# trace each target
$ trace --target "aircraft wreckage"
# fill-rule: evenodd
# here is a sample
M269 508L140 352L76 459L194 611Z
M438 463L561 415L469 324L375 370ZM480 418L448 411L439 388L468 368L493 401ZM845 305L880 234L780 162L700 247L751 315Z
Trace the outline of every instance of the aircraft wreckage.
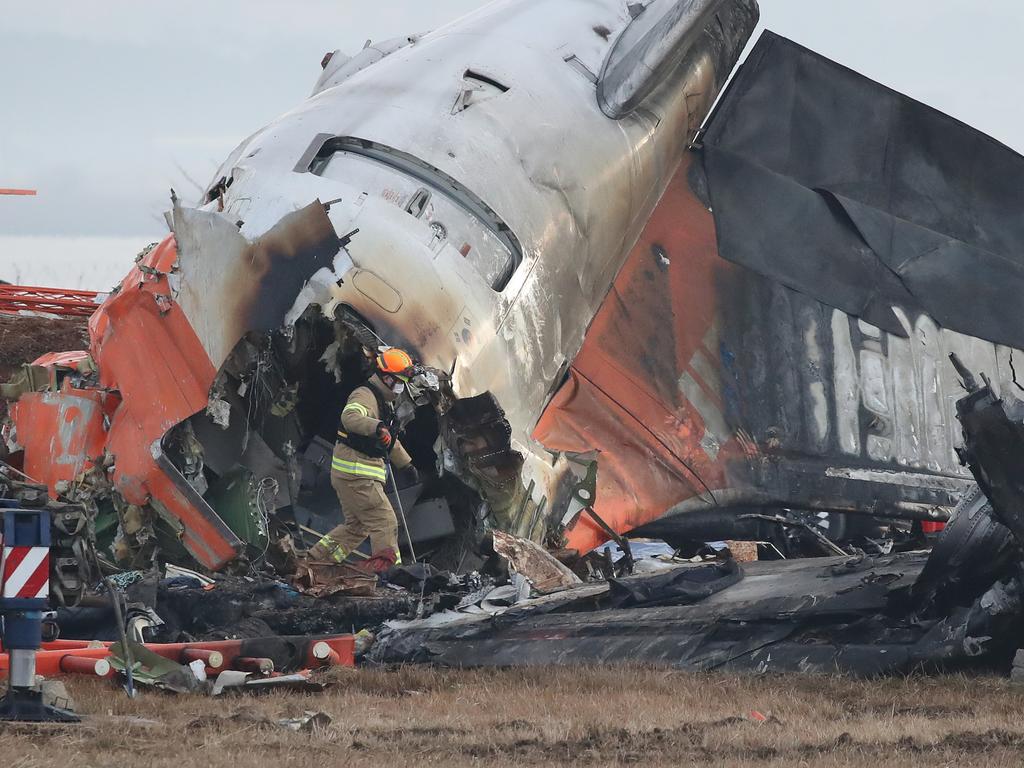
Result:
M1010 309L1024 292L1023 239L1024 158L976 131L767 31L718 99L759 18L756 0L505 0L432 32L369 45L353 57L333 51L308 101L246 139L225 161L196 207L172 197L168 237L146 250L89 320L89 350L54 352L30 363L3 391L11 402L4 430L9 495L56 508L55 594L71 602L88 581L77 541L91 537L104 557L127 569L168 561L228 573L271 564L278 540L328 530L340 516L327 474L340 409L379 345L401 345L423 362L402 403L408 447L422 480L398 489L408 514L408 544L436 567L467 574L486 562L491 531L580 555L624 534L662 538L678 547L718 539L770 540L780 555L799 551L807 536L890 559L836 564L836 593L871 576L870 598L836 600L832 617L869 612L905 617L923 556L890 554L880 540L916 521L943 520L975 483L960 461L954 404L963 391L949 352L1008 392L1016 385L1014 355L1024 342L1024 321ZM730 591L714 588L703 609L728 617ZM784 565L799 584L826 567L817 561ZM557 613L544 613L534 631L561 637ZM875 645L898 630L876 623L860 640ZM896 644L904 648L936 628L920 624ZM794 611L782 595L761 617ZM673 621L664 608L651 608L651 622ZM763 605L755 589L743 605ZM714 583L735 573L705 574Z

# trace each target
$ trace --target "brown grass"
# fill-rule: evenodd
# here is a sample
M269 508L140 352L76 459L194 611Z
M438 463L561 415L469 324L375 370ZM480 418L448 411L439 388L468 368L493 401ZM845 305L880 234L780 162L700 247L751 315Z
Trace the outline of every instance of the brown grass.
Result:
M614 764L748 766L1018 766L1024 763L1024 694L1003 679L958 677L863 681L801 677L765 679L629 668L456 671L409 668L393 671L337 670L332 688L320 695L278 694L257 698L196 698L147 693L134 702L105 682L74 678L68 683L81 711L96 716L84 725L71 727L0 726L0 743L7 768L144 765L148 768L232 767L259 765L316 766L477 765ZM243 708L275 717L297 716L305 710L324 710L335 720L325 731L308 735L226 719ZM130 717L152 720L151 724L131 724ZM756 710L768 719L761 723L750 716Z

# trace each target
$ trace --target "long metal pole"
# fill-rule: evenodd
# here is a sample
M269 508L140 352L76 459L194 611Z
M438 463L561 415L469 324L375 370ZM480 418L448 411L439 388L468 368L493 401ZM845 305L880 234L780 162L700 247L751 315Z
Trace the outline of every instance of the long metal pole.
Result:
M389 455L386 455L385 461L390 479L391 488L395 496L396 507L406 535L410 551L410 555L413 563L417 562L411 536L398 489L392 464Z

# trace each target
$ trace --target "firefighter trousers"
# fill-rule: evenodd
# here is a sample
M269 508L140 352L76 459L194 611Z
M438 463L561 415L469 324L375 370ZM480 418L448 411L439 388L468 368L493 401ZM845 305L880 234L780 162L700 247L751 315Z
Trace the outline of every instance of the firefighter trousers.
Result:
M400 560L398 541L398 524L396 515L385 493L383 484L377 480L332 472L331 479L332 485L338 496L345 522L331 530L310 551L310 556L316 560L332 559L338 562L344 561L350 553L356 550L366 538L370 539L371 554L375 554L391 549Z

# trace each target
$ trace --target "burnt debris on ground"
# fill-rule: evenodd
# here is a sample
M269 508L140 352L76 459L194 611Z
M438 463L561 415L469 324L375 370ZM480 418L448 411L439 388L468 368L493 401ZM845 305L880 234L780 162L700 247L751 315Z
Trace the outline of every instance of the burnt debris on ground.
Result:
M980 382L955 359L968 393L957 403L964 434L962 457L980 485L965 496L930 552L918 550L871 553L852 550L841 556L815 549L817 538L807 538L807 557L766 559L779 548L761 544L762 558L740 563L724 542L687 561L669 547L634 542L635 560L612 546L583 558L496 531L480 549L479 569L459 574L422 563L397 566L377 578L349 565L328 564L286 575L265 564L246 573L206 575L180 567L122 572L114 575L124 617L138 641L170 643L284 636L360 633L359 654L370 664L423 663L462 667L634 662L703 670L839 672L860 676L943 670L1009 671L1024 624L1024 594L1020 538L1024 499L1016 480L1024 462L1024 406L1008 392L999 397L985 379ZM64 636L117 641L119 629L107 595L88 586L55 617ZM29 483L8 477L6 493L42 504Z

